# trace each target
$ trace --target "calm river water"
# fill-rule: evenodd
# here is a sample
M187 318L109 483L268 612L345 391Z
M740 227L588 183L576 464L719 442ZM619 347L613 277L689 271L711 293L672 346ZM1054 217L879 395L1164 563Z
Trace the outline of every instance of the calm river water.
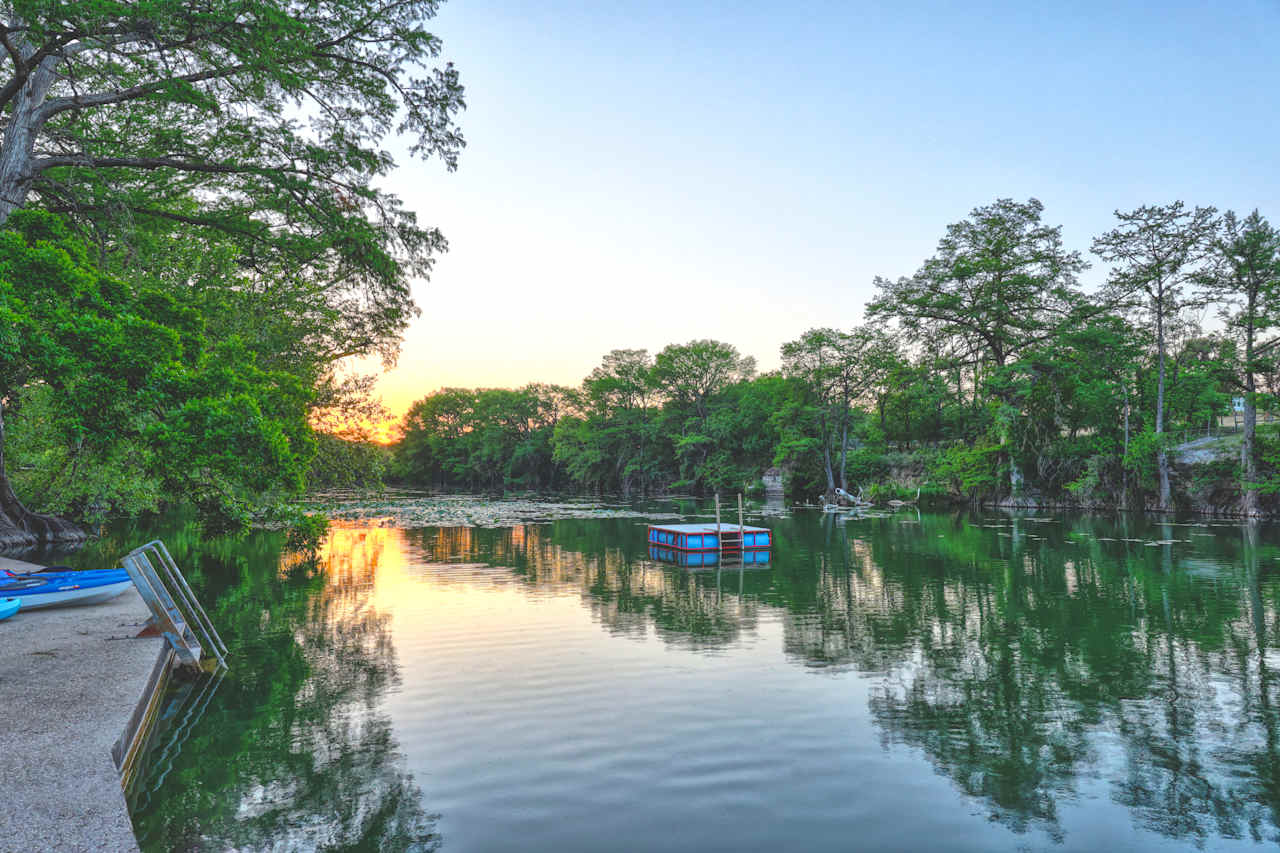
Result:
M721 851L1230 849L1277 843L1280 822L1280 527L1119 519L917 513L843 522L810 510L760 521L776 531L776 545L766 568L690 571L650 560L640 518L587 519L497 528L394 528L339 523L315 561L283 553L279 535L204 541L191 529L162 531L180 564L187 567L232 651L230 672L220 680L178 686L130 806L143 850L188 850ZM121 531L74 558L85 565L122 552L154 531Z

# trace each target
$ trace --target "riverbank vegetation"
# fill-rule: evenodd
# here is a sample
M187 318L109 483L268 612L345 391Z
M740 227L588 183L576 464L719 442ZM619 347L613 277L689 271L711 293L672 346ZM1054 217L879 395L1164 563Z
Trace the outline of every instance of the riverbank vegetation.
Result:
M87 521L179 503L194 505L217 526L240 527L278 512L311 479L367 477L377 456L317 434L316 425L361 421L369 384L341 372L349 357L379 355L390 362L415 311L407 282L426 276L445 239L379 186L395 165L385 143L398 134L416 156L437 158L452 170L464 143L454 121L464 102L456 71L438 60L442 44L422 26L437 12L437 0L410 0L389 7L358 0L325 0L301 6L269 0L195 10L188 3L164 0L141 6L109 2L21 5L0 29L0 107L7 117L0 132L0 548L83 538L84 530L58 516Z
M184 504L218 528L287 520L292 501L308 489L369 487L388 481L419 487L656 495L761 489L766 470L781 471L792 499L830 501L837 487L879 499L941 496L970 501L1273 513L1280 508L1280 437L1269 422L1280 387L1280 238L1265 218L1173 203L1122 212L1087 254L1068 249L1038 201L997 200L949 227L934 252L912 275L880 280L861 325L811 329L781 347L781 369L764 373L732 344L704 339L649 351L615 349L575 388L536 384L517 389L443 389L413 404L395 447L376 446L367 430L380 417L370 378L343 373L352 357L394 359L415 307L408 282L428 275L446 240L382 187L396 164L385 149L392 136L407 136L412 154L455 167L464 142L454 120L464 105L459 78L424 25L438 10L435 0L372 7L364 0L324 0L301 9L272 0L193 16L187 4L162 0L145 10L111 3L26 7L3 30L0 103L8 118L0 132L0 548L83 539L84 523ZM1217 430L1239 401L1239 443L1181 448L1188 431ZM1080 277L1100 263L1105 281L1086 292Z
M917 494L981 502L1274 513L1280 506L1280 435L1269 422L1280 388L1280 236L1266 218L1174 203L1117 213L1116 226L1093 241L1091 256L1065 248L1060 228L1045 223L1040 202L1005 200L977 208L946 231L933 255L911 276L878 280L862 326L812 329L781 347L782 370L758 374L752 361L728 343L700 339L658 351L614 350L575 388L536 384L517 389L445 389L422 398L410 408L390 471L404 483L441 488L585 490L629 495L759 489L766 469L782 469L792 499L830 499L837 487L881 499ZM1222 453L1181 453L1188 438L1218 434L1229 421L1241 437ZM1086 293L1079 280L1092 261L1106 268L1102 285Z

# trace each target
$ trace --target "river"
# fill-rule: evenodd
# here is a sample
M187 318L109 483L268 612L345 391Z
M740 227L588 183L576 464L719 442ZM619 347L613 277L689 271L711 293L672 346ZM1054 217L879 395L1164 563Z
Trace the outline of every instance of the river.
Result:
M774 529L775 545L765 566L694 571L651 560L645 540L644 512L670 513L672 505L655 505L635 517L573 518L490 527L406 527L374 519L337 522L317 555L287 553L280 534L260 532L241 539L204 539L193 526L118 529L71 558L77 565L99 565L152 535L162 535L202 596L232 653L225 677L176 685L129 805L143 850L720 851L1230 849L1277 843L1280 824L1280 527L1191 520L901 512L845 521L808 509L750 520Z

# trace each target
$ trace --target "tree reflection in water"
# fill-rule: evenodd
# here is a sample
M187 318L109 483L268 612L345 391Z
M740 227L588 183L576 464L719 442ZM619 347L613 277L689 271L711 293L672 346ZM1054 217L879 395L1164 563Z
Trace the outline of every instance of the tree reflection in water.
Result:
M281 555L282 537L258 536L246 541L205 543L177 532L166 537L180 565L195 567L193 578L232 651L231 666L205 716L171 761L156 764L134 790L135 831L144 850L271 850L432 851L441 847L434 816L424 809L420 790L403 768L403 760L387 715L379 709L382 697L398 681L399 672L388 630L389 615L372 607L369 599L379 554L361 552L358 541L339 538L322 554L306 559ZM158 797L141 809L138 802L160 784L181 795ZM165 746L165 732L158 733L157 748Z
M698 649L728 645L754 631L764 611L780 611L786 653L808 669L853 671L877 679L870 709L886 743L918 748L960 791L985 803L991 818L1020 833L1035 827L1061 841L1060 805L1080 799L1082 782L1101 779L1141 825L1166 836L1202 843L1216 837L1280 841L1280 764L1275 667L1279 584L1270 568L1280 556L1274 537L1262 543L1257 525L1203 527L1192 549L1187 525L1077 518L1063 522L1011 516L924 515L869 519L846 524L803 516L771 522L778 530L775 559L768 572L690 572L651 563L631 525L601 521L529 525L513 538L508 530L416 533L428 560L469 559L509 567L530 586L576 586L606 631L639 637L652 630L666 643Z
M641 528L626 520L571 520L501 529L428 529L397 532L394 540L415 565L472 563L505 568L484 581L579 597L605 631L621 639L653 636L670 646L701 653L735 646L777 623L787 659L814 672L843 673L872 682L870 712L886 746L917 750L958 790L980 802L991 818L1019 833L1037 829L1062 840L1064 807L1103 792L1148 830L1200 845L1221 837L1280 841L1280 734L1276 670L1280 629L1277 532L1254 525L1206 527L1081 518L1050 522L1009 516L903 515L843 523L813 514L768 521L777 531L773 562L764 571L689 571L650 562ZM138 832L148 849L246 848L437 849L436 823L404 765L380 700L399 678L385 615L370 603L381 538L341 529L319 562L281 563L279 538L262 536L228 546L165 537L183 565L190 566L237 658L217 703L173 766L178 792L138 815ZM465 576L441 575L434 583L469 583Z

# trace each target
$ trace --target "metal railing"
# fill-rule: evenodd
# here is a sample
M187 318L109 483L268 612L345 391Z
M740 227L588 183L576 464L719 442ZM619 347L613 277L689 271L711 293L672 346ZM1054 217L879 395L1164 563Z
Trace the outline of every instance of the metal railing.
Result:
M722 525L718 492L715 499L717 550L717 566L727 565L730 560L736 560L736 565L741 566L745 564L745 536L744 515L742 495L738 493L738 522L736 533L727 533Z
M163 542L155 539L129 553L121 561L152 613L151 625L167 639L182 663L198 667L205 654L211 655L225 669L227 649Z

